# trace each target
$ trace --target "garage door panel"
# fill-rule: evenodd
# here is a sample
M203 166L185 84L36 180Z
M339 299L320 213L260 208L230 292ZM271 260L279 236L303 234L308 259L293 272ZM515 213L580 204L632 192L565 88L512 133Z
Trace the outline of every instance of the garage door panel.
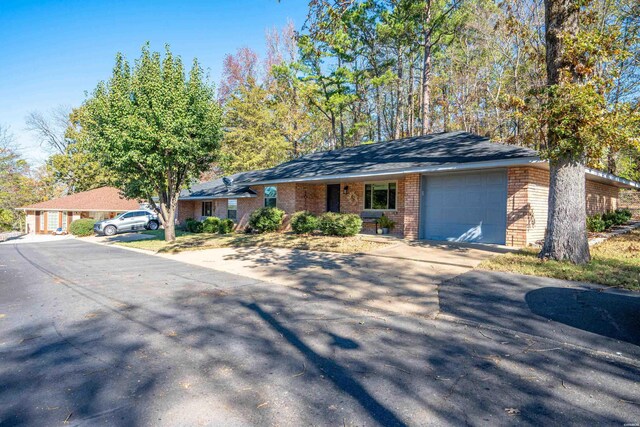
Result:
M504 244L506 229L506 171L501 171L493 172L473 173L427 176L426 181L425 196L422 201L425 218L423 222L424 238L436 240L461 241Z

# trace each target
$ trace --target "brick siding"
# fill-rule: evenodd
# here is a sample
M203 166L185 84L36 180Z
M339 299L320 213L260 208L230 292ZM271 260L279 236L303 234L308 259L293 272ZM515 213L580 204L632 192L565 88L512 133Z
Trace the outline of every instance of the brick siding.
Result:
M636 219L640 218L640 191L630 189L620 190L619 197L619 207L624 208L630 209L634 215L635 220Z
M586 203L587 215L593 215L597 213L601 213L614 210L618 207L619 188L599 182L587 180L586 183L586 194L587 192Z
M507 221L506 244L512 246L525 246L544 239L547 222L549 182L549 171L542 169L527 167L508 168L507 213ZM593 181L586 180L586 194L587 214L590 215L616 209L618 202L618 188L613 186Z
M420 186L421 178L420 174L410 174L405 177L404 182L403 197L404 195L404 238L415 240L419 237L419 229L420 197Z

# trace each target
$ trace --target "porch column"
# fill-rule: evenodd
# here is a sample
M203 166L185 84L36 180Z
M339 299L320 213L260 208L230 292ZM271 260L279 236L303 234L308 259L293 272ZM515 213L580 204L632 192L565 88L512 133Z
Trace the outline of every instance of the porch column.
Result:
M403 233L405 239L415 240L418 239L419 228L420 196L420 174L409 174L405 176L404 193L404 228Z

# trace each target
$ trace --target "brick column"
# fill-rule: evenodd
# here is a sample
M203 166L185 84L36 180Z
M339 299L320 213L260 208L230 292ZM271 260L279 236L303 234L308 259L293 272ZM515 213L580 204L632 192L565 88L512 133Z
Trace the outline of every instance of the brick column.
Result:
M421 175L416 173L417 174L407 174L404 180L404 219L403 223L404 227L403 232L404 238L414 240L419 238L419 230L420 194L420 185Z

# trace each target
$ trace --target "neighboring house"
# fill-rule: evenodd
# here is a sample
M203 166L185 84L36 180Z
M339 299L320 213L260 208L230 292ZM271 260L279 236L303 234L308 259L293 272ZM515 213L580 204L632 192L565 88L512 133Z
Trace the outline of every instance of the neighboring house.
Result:
M195 185L180 195L178 220L211 216L235 219L240 228L244 227L252 210L264 206L276 206L291 214L297 211L306 210L319 214L327 211L355 213L365 217L383 213L396 222L394 234L410 239L479 242L523 246L543 239L547 221L547 205L549 181L548 163L540 159L536 151L517 146L492 143L489 139L463 132L450 132L353 147L330 151L313 153L269 169L242 173L229 177L233 182L228 186L221 180ZM640 188L639 184L604 172L586 169L587 214L617 209L619 188ZM367 230L373 231L374 224L367 224Z
M99 188L54 199L19 208L25 211L27 232L31 234L35 233L40 234L50 233L58 228L66 229L72 221L82 218L90 218L98 220L115 217L119 213L140 208L140 202L123 198L117 188L109 187Z

